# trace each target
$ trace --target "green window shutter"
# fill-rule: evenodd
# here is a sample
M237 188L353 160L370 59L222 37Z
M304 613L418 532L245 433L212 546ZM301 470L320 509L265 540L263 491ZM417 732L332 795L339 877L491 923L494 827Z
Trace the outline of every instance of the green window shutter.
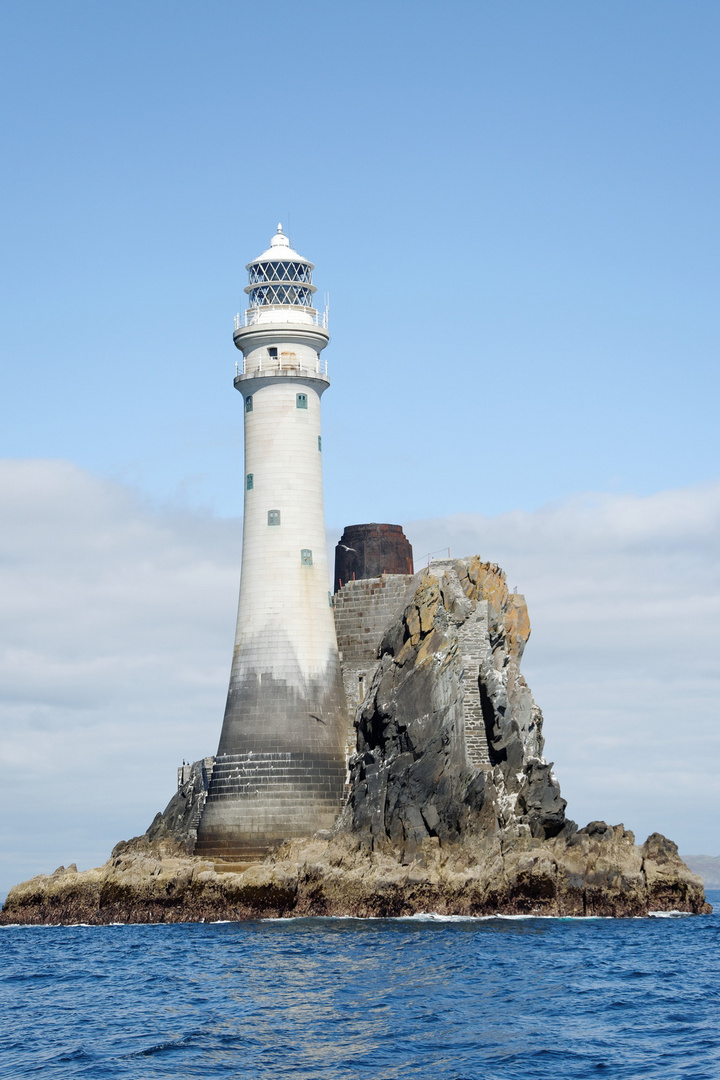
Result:
M248 473L246 476L246 490L252 490L254 486L254 474Z
M246 413L253 411L253 397L248 395L245 399L245 409Z
M268 526L280 526L280 511L275 509L268 511L267 519Z
M313 564L312 553L311 549L301 549L301 561L302 565L312 566Z
M301 393L296 393L296 407L299 409L308 409L307 398L307 394Z

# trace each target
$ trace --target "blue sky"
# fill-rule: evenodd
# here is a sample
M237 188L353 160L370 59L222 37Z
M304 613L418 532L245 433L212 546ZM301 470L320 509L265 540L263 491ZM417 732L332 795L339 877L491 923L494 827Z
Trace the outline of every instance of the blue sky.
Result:
M297 4L29 2L3 6L3 91L8 169L2 206L4 245L5 450L8 455L66 457L106 476L127 479L149 495L230 515L239 512L240 411L232 389L232 316L240 306L246 262L264 248L279 218L300 250L317 263L316 284L331 295L331 392L325 400L328 523L534 506L579 490L645 493L717 477L718 42L720 11L715 3L583 2ZM467 472L483 458L482 481L468 493Z
M698 787L693 760L717 760L718 532L718 140L720 7L714 2L646 0L257 4L147 0L118 3L23 1L0 10L5 165L2 183L2 362L0 499L6 502L6 563L22 586L1 629L13 688L0 702L16 738L7 760L29 777L19 747L47 736L45 764L35 773L34 799L66 800L67 830L99 818L98 793L117 791L126 815L82 840L90 860L124 834L141 830L172 788L173 761L214 750L227 679L236 589L235 520L241 511L242 417L233 374L232 318L244 303L245 263L263 250L280 219L297 248L316 264L315 283L330 294L330 391L323 397L326 518L332 536L349 523L374 520L406 523L417 554L450 543L505 562L537 616L528 662L536 696L545 709L561 782L577 819L623 814L623 798L648 828L664 813L669 785L689 796ZM189 713L172 736L180 698L156 699L151 650L137 620L151 617L102 578L108 625L103 629L79 548L122 556L113 535L124 536L127 574L161 566L162 534L174 548L188 532L187 568L158 600L157 635L166 677L189 667L174 627L208 631L194 647L204 697L197 739ZM624 746L640 772L642 753L622 741L637 716L650 731L664 700L663 743L683 779L651 766L643 785L611 780ZM696 850L720 851L720 836L707 820L718 791L705 780L703 808L681 805L658 824ZM86 700L108 661L117 687L132 669L136 696L96 723ZM138 753L150 722L158 724L157 767L123 783L114 760ZM172 600L205 574L221 584L205 615L194 599L178 624ZM69 799L63 781L81 745L100 787ZM701 641L689 669L656 638L660 593L668 639ZM585 588L593 574L607 575L608 612L596 617L599 594ZM143 718L151 700L154 713L123 741L122 707ZM47 565L76 589L48 599ZM33 680L32 642L43 638L36 660L49 673L41 694ZM24 847L49 860L41 819ZM564 683L557 658L571 635L574 672ZM612 731L605 743L578 718L601 716ZM602 680L625 688L612 719ZM95 643L105 635L115 643L94 667ZM605 752L602 777L589 783L586 769ZM670 541L671 506L688 521ZM632 643L616 630L632 608ZM145 659L127 659L128 642L138 638ZM677 741L678 715L695 733ZM560 761L573 735L579 757ZM596 687L590 705L580 675Z

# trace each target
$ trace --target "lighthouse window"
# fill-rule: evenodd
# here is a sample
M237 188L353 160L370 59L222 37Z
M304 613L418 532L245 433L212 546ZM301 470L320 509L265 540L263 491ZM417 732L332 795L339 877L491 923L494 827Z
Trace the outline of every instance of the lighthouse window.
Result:
M318 434L318 451L322 451L322 436Z
M253 400L252 396L247 396L245 399L245 409L246 413L253 411Z
M297 393L296 396L296 407L299 409L308 409L307 399L307 395L303 393Z
M276 347L269 347L268 350L268 354L271 359L277 359L277 355L278 355Z
M246 490L252 490L254 486L254 476L251 472L246 475Z
M311 271L309 265L299 263L274 261L266 263L256 263L249 269L249 278L250 284L272 281L299 281L311 283Z
M250 307L278 304L282 305L311 306L312 300L312 289L299 285L281 284L283 285L264 285L251 288L249 292Z
M280 510L268 510L268 526L280 526Z
M302 565L307 565L312 566L313 564L312 553L311 549L301 549L301 561Z

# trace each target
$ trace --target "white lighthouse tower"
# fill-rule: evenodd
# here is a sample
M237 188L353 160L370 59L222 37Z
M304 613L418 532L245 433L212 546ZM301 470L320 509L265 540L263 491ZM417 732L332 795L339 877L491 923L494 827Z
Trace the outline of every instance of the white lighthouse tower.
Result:
M280 224L268 250L247 265L249 308L237 318L233 341L243 355L234 384L242 396L245 426L244 512L242 569L236 637L225 717L208 795L199 826L196 853L237 860L262 855L283 840L330 827L341 809L345 772L346 715L328 575L322 489L321 395L330 383L322 351L328 343L327 316L313 309L312 263L292 249Z

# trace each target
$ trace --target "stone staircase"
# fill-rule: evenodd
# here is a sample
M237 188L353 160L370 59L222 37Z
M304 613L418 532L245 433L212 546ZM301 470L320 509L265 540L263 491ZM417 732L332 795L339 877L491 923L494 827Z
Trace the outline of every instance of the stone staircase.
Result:
M478 769L490 769L491 765L480 692L480 663L490 652L488 630L488 601L478 601L475 608L458 627L458 645L464 671L462 684L463 690L463 709L466 751L469 764ZM471 603L465 595L454 570L454 560L434 560L428 569L437 576L445 575L444 588L453 594L459 608L470 608Z

